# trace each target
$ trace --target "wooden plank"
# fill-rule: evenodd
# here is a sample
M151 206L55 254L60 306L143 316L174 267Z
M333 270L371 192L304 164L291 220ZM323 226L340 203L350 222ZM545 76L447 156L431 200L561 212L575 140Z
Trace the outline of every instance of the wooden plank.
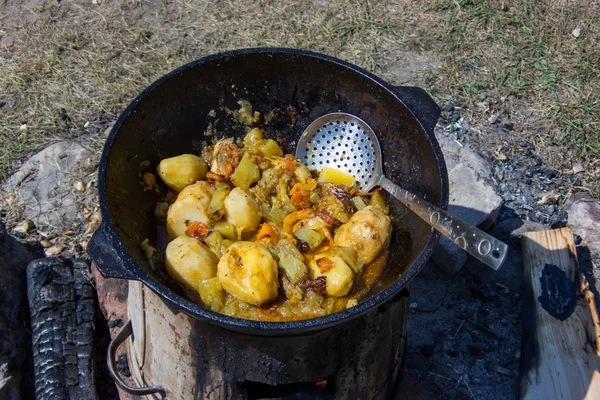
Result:
M523 338L521 364L520 390L522 399L600 399L600 358L597 351L598 345L598 320L593 295L583 280L579 279L575 246L571 229L567 227L548 231L523 233L522 244L524 270ZM574 298L569 299L556 295L567 288L572 289Z

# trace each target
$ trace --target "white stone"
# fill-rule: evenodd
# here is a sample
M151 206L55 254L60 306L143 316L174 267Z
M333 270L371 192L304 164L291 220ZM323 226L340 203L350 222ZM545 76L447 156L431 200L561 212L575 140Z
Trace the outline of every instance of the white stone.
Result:
M89 151L79 144L68 141L64 141L53 144L32 157L23 164L16 173L11 176L2 188L6 192L12 193L15 198L15 204L24 208L22 218L32 220L37 227L49 226L61 229L72 226L76 219L79 209L78 200L73 193L74 181L73 176L80 162L88 159L91 155Z

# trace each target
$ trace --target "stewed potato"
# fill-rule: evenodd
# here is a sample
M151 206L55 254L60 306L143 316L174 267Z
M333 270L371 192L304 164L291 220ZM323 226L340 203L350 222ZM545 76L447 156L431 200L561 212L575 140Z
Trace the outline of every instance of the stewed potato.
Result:
M340 226L334 237L334 245L342 247L350 247L355 249L358 262L360 266L367 264L374 260L388 243L391 233L391 218L379 209L372 206L367 206L353 215L347 223Z
M310 275L312 280L322 276L325 276L326 292L328 295L338 297L347 295L353 286L354 274L352 270L342 258L336 255L327 253L316 254L310 264Z
M178 156L164 159L160 162L157 168L157 172L161 178L168 186L177 191L181 191L187 186L205 178L208 170L208 165L202 158L191 154L184 154Z
M239 241L234 243L225 251L217 266L217 276L223 288L229 293L238 299L253 305L259 306L276 298L278 291L278 279L277 264L268 249L261 244L252 242Z
M229 194L225 199L225 210L227 221L233 224L238 231L252 232L256 230L261 222L261 218L259 214L259 208L255 200L247 193L243 189L236 187Z
M214 187L206 181L200 181L184 188L179 194L175 202L169 208L167 215L166 226L168 236L175 237L185 235L189 222L196 221L209 225L210 221L208 209Z
M378 258L390 240L391 226L388 208L379 192L361 193L353 186L354 178L342 172L329 168L319 171L310 170L291 154L285 154L274 140L265 138L262 131L256 128L248 131L242 141L232 137L222 138L203 150L202 157L210 166L202 166L196 176L187 169L174 167L196 160L190 155L164 160L157 169L164 182L179 192L175 200L173 191L163 191L158 185L153 193L161 195L154 213L159 223L166 217L166 232L174 240L167 245L165 255L167 272L188 289L199 294L199 301L208 309L235 317L263 321L290 321L327 315L356 305L369 284L363 277L372 275L381 264ZM160 256L160 250L150 252L146 240L141 246L148 258ZM361 276L361 285L354 284Z
M165 253L165 259L167 271L173 278L182 283L189 289L194 291L198 290L198 286L203 280L215 277L217 272L217 257L210 251L208 247L196 239L185 236L179 236L167 245Z

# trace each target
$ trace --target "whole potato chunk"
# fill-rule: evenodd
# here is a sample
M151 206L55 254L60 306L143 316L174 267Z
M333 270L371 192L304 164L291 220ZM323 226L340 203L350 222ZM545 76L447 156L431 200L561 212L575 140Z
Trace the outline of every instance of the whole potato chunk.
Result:
M181 191L187 186L205 178L208 170L208 164L201 158L191 154L184 154L175 157L163 159L159 164L157 168L157 172L161 178L168 186L177 191Z
M247 193L243 189L236 187L229 193L224 202L227 221L233 224L235 228L239 231L251 232L256 230L261 222L261 218L259 214L259 207L255 200Z
M209 225L210 221L208 209L214 189L212 185L205 181L200 181L184 188L179 194L175 202L168 209L166 222L167 234L172 237L181 236L185 235L188 223L193 221L197 221Z
M334 237L334 245L342 247L350 247L355 249L359 267L371 262L376 258L388 243L392 231L390 218L378 208L368 206L357 212L351 217L349 221L339 227Z
M203 280L215 277L217 270L217 258L209 249L209 248L196 239L185 236L179 236L167 245L165 253L166 269L170 276L186 286L190 290L197 291L199 285Z
M333 254L326 253L316 254L310 264L310 277L313 279L323 276L326 278L326 293L330 296L342 297L348 294L352 288L354 279L354 274L352 270L341 257Z
M276 298L278 293L278 277L277 264L266 247L258 243L240 241L232 244L222 256L217 266L217 276L223 288L229 293L238 299L247 303L258 306Z

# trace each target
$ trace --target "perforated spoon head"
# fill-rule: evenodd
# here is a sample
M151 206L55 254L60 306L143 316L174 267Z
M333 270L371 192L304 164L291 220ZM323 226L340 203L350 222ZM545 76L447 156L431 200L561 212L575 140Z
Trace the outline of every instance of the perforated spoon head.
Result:
M375 133L366 123L356 116L345 113L332 113L319 118L309 125L301 136L296 149L296 156L310 168L318 170L328 166L348 173L356 179L359 190L367 192L379 185L434 228L450 239L457 245L494 269L498 269L502 264L506 256L508 248L504 243L464 221L429 203L391 181L383 175L381 149Z
M381 150L379 142L374 132L369 125L359 118L353 115L345 113L330 113L317 119L308 126L298 141L295 156L310 168L318 170L328 166L348 173L356 179L359 190L366 192L377 186L382 175Z

